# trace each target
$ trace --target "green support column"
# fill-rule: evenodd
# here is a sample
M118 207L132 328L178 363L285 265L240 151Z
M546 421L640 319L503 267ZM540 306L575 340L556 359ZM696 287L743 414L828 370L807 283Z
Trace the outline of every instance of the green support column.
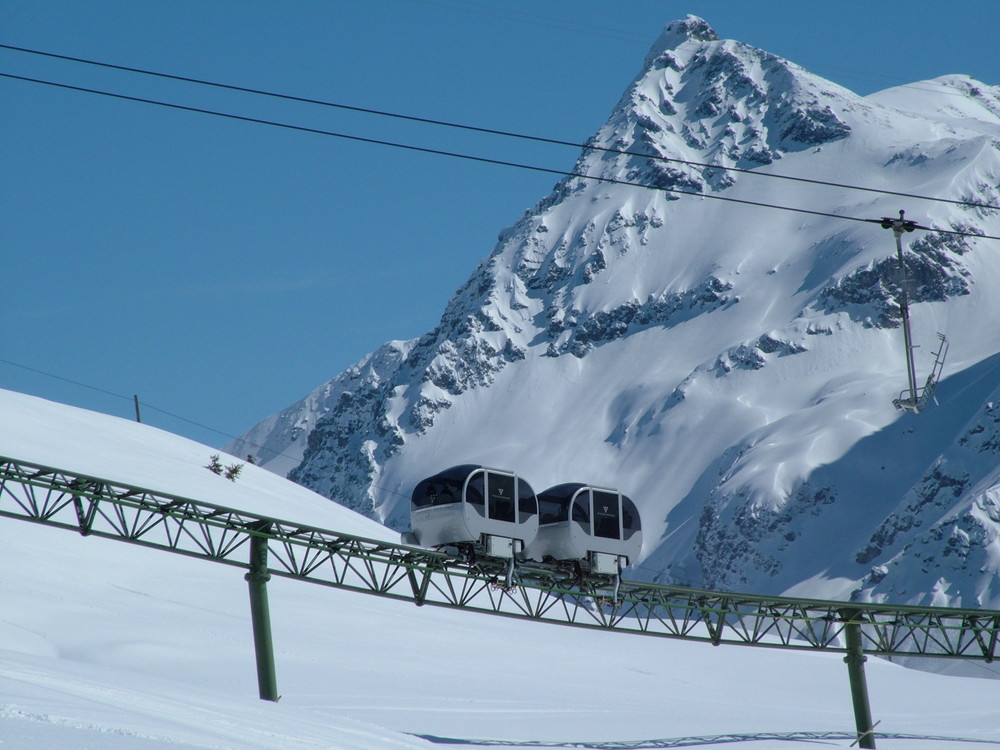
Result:
M260 699L278 702L280 697L277 690L273 648L266 583L271 578L267 570L268 547L266 537L253 535L250 540L250 571L245 577L249 585L251 612ZM268 523L253 529L266 532L271 528Z
M848 667L858 739L858 747L872 750L876 748L875 739L864 667L866 657L863 650L860 618L862 613L856 611L844 612L847 654L844 659Z

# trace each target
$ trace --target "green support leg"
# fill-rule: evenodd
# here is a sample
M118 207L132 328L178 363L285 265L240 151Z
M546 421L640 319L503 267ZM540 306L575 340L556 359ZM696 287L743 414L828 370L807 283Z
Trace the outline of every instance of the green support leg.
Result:
M860 613L852 613L845 625L847 653L845 660L848 667L858 739L858 747L874 750L876 746L864 668L865 658L862 643L861 625L856 618Z
M249 585L251 612L256 658L260 700L278 701L280 697L277 690L273 648L266 583L271 578L267 570L267 562L268 550L266 537L252 536L250 542L250 571L245 577Z

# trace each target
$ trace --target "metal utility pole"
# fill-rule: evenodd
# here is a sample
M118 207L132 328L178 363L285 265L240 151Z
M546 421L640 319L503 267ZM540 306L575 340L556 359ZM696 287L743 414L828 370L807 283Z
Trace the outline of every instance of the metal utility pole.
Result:
M898 219L883 218L881 224L883 228L892 229L895 238L900 275L900 308L904 337L908 379L909 397L897 399L897 407L905 410L916 411L917 400L915 367L910 323L906 272L901 239L903 232L913 232L917 226L915 222L904 219L904 211L900 210Z
M270 619L266 584L271 579L267 569L268 555L268 537L254 534L250 539L250 570L245 576L249 586L251 613L257 667L259 694L260 699L277 702L280 698L277 687ZM269 532L270 524L266 522L260 522L252 525L252 531Z
M844 611L844 632L847 653L844 659L848 669L859 747L874 750L876 746L864 667L867 658L864 654L860 621L861 611Z
M918 414L924 409L932 397L938 383L948 347L947 338L939 332L940 346L935 355L935 362L931 372L923 388L918 392L915 369L914 347L912 340L909 311L908 286L901 238L904 233L912 232L918 228L926 230L931 228L921 226L910 220L904 218L905 211L900 210L898 219L883 217L879 222L883 228L892 230L895 238L900 276L900 310L903 330L908 382L908 389L892 402L896 408Z

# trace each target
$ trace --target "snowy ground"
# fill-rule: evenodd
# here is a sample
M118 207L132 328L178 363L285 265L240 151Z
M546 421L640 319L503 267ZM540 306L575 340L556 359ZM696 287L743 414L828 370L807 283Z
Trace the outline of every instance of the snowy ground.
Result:
M854 725L846 668L840 656L730 647L589 631L409 605L275 577L269 585L280 703L258 701L246 582L238 569L0 517L0 750L320 749L385 750L463 746L590 748L728 747L773 748L850 747ZM0 390L0 454L364 536L394 538L390 531L251 465L234 484L203 468L214 450L145 426ZM1000 746L1000 680L942 676L870 658L866 669L880 748Z

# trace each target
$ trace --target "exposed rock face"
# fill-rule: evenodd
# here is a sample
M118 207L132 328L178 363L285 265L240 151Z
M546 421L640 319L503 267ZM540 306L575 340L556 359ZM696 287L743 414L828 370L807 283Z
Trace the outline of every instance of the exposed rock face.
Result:
M734 304L739 298L726 295L732 286L715 278L710 278L699 288L654 299L650 297L643 302L630 300L611 310L596 312L582 318L579 310L554 310L546 332L552 340L545 353L549 356L559 356L568 352L581 358L595 346L627 336L637 331L656 326L669 326L682 320L712 309Z
M1000 402L990 399L966 426L952 446L934 462L898 506L876 527L867 544L856 552L855 560L862 565L875 563L861 581L857 595L865 599L884 600L903 600L941 606L992 607L1000 590L1000 423Z
M840 279L821 292L819 304L827 312L845 311L864 325L893 328L901 325L900 303L904 285L909 303L938 302L969 293L971 274L959 259L970 248L964 236L940 234L925 234L913 242L904 257L904 268L900 269L898 258L887 258L859 269Z
M1000 257L977 239L945 232L1000 235L1000 210L923 202L907 214L938 230L907 235L901 274L892 235L875 224L837 221L817 214L878 218L897 213L901 199L760 176L767 173L876 186L990 204L1000 200L1000 96L998 90L961 77L939 79L942 95L909 99L903 88L863 99L765 51L718 37L704 20L690 17L666 27L608 120L582 149L571 176L500 234L498 243L449 302L436 329L415 340L390 343L230 447L239 456L265 444L264 463L340 502L401 530L407 528L409 491L419 479L454 463L475 462L515 469L539 488L570 480L620 487L636 500L644 519L645 557L631 575L703 586L769 592L822 590L824 595L999 604L997 411L984 388L961 385L1000 345L988 321L1000 317L990 286L1000 282ZM905 381L899 305L905 287L920 342L951 319L957 368L939 390L937 416L902 416L890 405ZM760 204L812 210L805 215L764 208ZM926 348L917 350L921 372L927 365Z

